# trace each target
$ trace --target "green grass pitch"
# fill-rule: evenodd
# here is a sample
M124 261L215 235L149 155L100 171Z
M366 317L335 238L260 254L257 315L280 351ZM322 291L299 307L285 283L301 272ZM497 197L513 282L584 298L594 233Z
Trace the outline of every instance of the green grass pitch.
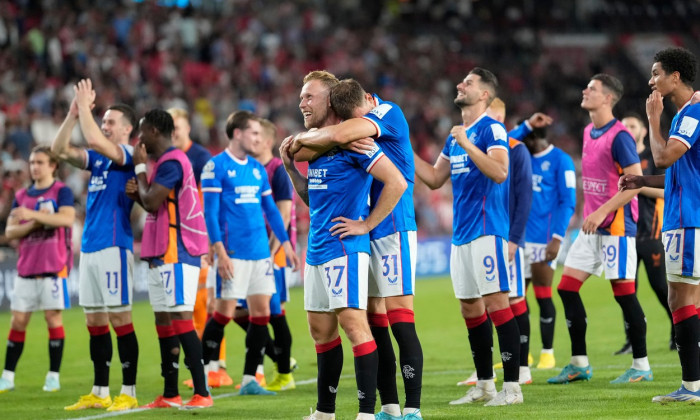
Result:
M467 389L455 385L474 370L466 330L448 278L418 280L416 302L416 321L424 352L424 369L422 411L425 419L472 419L649 418L698 418L700 407L685 404L659 405L650 403L653 396L677 389L680 385L680 369L677 354L668 350L669 322L643 274L639 294L648 322L648 342L649 356L655 378L653 382L615 385L608 383L631 365L631 355L613 356L623 341L622 318L607 281L592 278L581 290L588 314L588 350L594 374L590 382L548 386L546 379L556 374L568 361L570 349L561 302L555 292L554 300L558 311L555 341L556 370L532 370L534 383L523 387L525 403L517 406L488 408L477 405L448 406L448 401L461 397ZM92 383L92 366L88 352L88 335L81 308L74 308L64 313L67 337L61 376L62 390L56 393L45 393L41 389L48 365L47 331L41 314L36 313L29 327L24 351L16 372L16 391L0 394L0 416L4 419L45 419L102 418L109 414L102 410L67 412L62 408L76 401L79 395L89 393ZM274 397L237 397L232 387L214 389L215 406L210 409L189 412L167 409L134 412L117 416L127 420L164 418L195 419L223 418L240 419L301 419L316 402L315 386L316 366L314 347L307 330L301 289L293 289L287 312L293 334L293 354L300 364L294 375L298 385L296 390L284 392ZM162 391L157 340L151 311L147 301L134 306L134 321L140 347L137 393L140 404L148 403ZM355 419L357 407L351 346L343 336L345 358L343 374L339 389L337 411L337 419ZM243 332L234 324L226 329L229 372L236 381L240 381L243 353ZM529 296L532 326L531 350L537 362L540 346L537 303ZM113 395L119 391L121 376L115 340L111 374L111 390ZM6 337L9 329L9 312L0 315L0 337ZM181 385L182 398L189 398L192 391ZM181 380L190 378L181 362ZM266 371L269 377L273 367L266 359ZM402 401L403 384L398 377L399 394Z

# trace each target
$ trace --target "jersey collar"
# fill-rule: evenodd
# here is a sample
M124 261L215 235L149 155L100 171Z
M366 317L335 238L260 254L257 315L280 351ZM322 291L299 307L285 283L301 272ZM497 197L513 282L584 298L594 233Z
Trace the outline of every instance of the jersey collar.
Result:
M244 165L248 163L248 156L246 155L245 159L242 160L235 157L228 149L225 149L226 154L235 162L241 165Z
M471 124L469 126L465 127L465 130L468 130L472 128L482 119L486 116L488 115L486 114L488 113L484 112Z
M554 145L550 144L548 147L541 151L533 155L533 157L540 158L538 157L542 157L546 155L552 151L554 147Z

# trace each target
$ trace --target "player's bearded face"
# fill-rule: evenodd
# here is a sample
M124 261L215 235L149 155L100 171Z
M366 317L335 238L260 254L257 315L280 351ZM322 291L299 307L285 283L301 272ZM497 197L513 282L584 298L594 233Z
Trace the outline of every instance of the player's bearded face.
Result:
M321 127L328 117L329 111L329 105L328 88L323 85L319 80L312 80L303 86L300 96L301 100L299 106L304 119L304 126L308 129Z

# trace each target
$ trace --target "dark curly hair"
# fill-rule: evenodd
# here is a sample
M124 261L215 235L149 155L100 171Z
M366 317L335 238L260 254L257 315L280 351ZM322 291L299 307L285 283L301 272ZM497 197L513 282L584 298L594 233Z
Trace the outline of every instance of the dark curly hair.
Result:
M695 55L687 49L678 47L673 47L662 50L656 53L654 57L654 62L659 62L665 73L670 74L674 72L678 72L681 80L685 85L691 86L695 79L697 71L697 59Z
M165 137L169 138L174 130L174 122L172 116L166 111L162 109L152 109L144 114L144 121L150 125L155 128Z

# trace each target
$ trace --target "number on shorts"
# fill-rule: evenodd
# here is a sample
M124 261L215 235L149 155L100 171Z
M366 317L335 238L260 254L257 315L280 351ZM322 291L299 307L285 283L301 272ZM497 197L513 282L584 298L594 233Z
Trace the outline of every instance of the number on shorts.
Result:
M52 277L53 285L51 290L52 294L56 294L58 293L60 288L58 282L59 279L55 277L53 279Z
M164 287L165 290L169 289L169 286L171 278L171 273L170 271L166 271L164 272L160 272L161 279L163 283Z
M606 247L604 245L604 250L605 258L608 263L612 263L616 260L617 256L617 250L615 246L614 245L610 245Z
M398 271L397 256L395 253L390 255L382 255L383 266L382 275L386 277L390 274L391 270L391 266L389 260L393 260L393 274L394 276L398 275Z
M332 269L338 272L336 280L334 285L333 288L337 288L340 284L344 270L345 266L334 266ZM330 273L331 269L330 267L325 267L325 270L328 282L328 287L331 287L331 283L332 281Z
M112 289L116 290L119 286L119 275L117 271L111 272L107 271L106 274L107 284L107 288L110 293L112 293Z
M674 236L675 236L676 240L676 248L674 252L672 253L679 253L680 251L681 234L679 233L674 234L672 233L668 233L665 235L667 239L666 247L665 252L670 253L671 244L672 244Z
M484 266L486 269L486 274L489 275L493 273L495 269L495 264L494 260L492 256L486 256L483 261Z
M270 260L267 260L267 266L266 275L269 276L273 275L272 264Z

